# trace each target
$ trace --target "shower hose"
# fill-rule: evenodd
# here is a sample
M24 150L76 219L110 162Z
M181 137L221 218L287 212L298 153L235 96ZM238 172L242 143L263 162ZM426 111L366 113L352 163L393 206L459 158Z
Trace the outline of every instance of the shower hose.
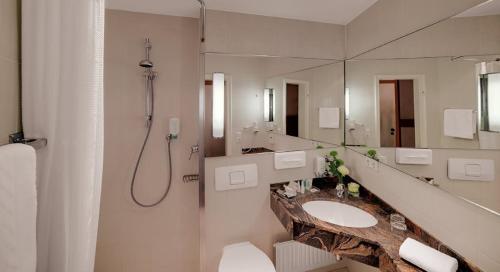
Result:
M171 150L170 146L171 142L171 137L169 136L166 137L167 145L169 172L168 183L166 188L159 200L152 203L146 204L137 199L135 195L135 185L136 177L142 158L145 148L148 142L151 130L153 123L154 101L154 92L152 79L148 78L148 85L147 87L151 88L150 97L151 95L151 114L147 121L147 131L138 157L135 166L131 183L130 188L130 192L132 200L138 205L142 207L147 208L156 206L162 202L167 196L169 192L171 187L172 177L172 169Z

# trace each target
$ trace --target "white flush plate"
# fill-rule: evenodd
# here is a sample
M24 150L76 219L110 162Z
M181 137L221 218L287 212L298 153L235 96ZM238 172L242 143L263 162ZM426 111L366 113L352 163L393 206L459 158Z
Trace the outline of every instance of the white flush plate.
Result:
M484 181L495 181L495 175L494 160L475 159L471 159L451 158L448 161L448 177L452 180Z
M396 148L396 163L400 164L421 165L432 165L432 160L433 156L432 151L431 149L423 149L403 148Z
M256 164L248 164L244 165L238 165L223 167L219 167L215 169L215 187L216 191L221 191L254 187L258 186L258 169Z
M275 169L279 170L282 169L298 168L305 167L306 165L306 153L303 151L296 151L294 152L287 152L275 153L274 156L274 161Z

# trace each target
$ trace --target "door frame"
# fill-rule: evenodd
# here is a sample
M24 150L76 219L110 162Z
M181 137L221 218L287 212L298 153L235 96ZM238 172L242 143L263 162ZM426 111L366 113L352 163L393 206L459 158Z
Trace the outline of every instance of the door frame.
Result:
M375 123L374 130L375 132L376 146L380 148L380 97L379 82L382 80L413 80L414 84L413 89L414 93L415 125L415 142L416 148L427 148L427 136L426 101L426 92L425 75L375 75L374 80L374 97L375 95L374 103L375 113L374 117Z
M394 129L395 143L396 147L399 147L401 144L401 132L399 115L400 115L399 93L399 87L398 80L396 79L392 79L390 80L379 80L378 87L379 85L379 95L380 93L380 84L393 84L394 86L394 95L395 109L394 107L395 113L394 119L395 125ZM381 139L382 141L381 133L380 131L379 131ZM379 129L381 125L381 123L380 122L379 125Z
M301 93L301 87L303 87L305 94L304 92L305 102L304 100L305 108L304 119L305 133L304 137L300 137L300 125L299 128L299 138L309 138L309 106L310 102L309 99L310 87L309 89L310 84L308 81L292 79L288 78L284 78L282 87L283 93L282 104L283 102L282 113L282 117L283 135L287 136L286 135L286 110L287 94L286 96L287 89L286 84L295 84L299 85L299 100ZM299 122L300 120L300 106L299 108Z

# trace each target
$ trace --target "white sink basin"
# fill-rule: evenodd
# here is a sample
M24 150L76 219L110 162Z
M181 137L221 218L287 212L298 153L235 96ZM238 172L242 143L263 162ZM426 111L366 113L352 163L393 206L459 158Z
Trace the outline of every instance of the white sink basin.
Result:
M305 211L312 216L323 221L342 226L356 228L367 228L376 225L378 221L374 216L358 208L341 203L329 201L311 201L303 204L302 206Z

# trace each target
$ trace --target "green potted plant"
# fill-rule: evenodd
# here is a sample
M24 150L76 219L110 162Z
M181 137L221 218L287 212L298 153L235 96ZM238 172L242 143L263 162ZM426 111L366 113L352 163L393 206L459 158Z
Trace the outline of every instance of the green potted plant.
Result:
M327 157L328 169L329 174L337 178L338 182L336 188L338 197L342 197L344 195L345 187L343 180L345 176L349 175L349 169L344 165L344 161L337 157L339 152L335 151L331 151L329 155L329 157Z
M349 169L344 165L344 161L342 159L338 158L338 152L336 151L331 151L329 155L329 157L327 157L328 169L328 173L337 178L339 182L343 182L343 178L347 175L349 174Z
M366 154L366 156L367 156L372 159L378 161L379 159L377 157L377 151L373 149L369 149Z

